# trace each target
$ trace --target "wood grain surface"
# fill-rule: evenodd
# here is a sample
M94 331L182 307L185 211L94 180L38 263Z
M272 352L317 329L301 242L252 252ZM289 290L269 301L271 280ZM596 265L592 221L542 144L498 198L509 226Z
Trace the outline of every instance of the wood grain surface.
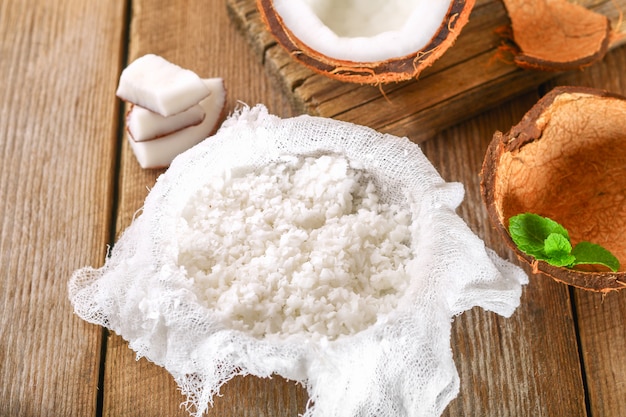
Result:
M115 89L122 59L124 3L93 0L31 1L0 1L0 332L0 416L45 416L96 415L102 329L86 324L74 316L67 295L67 281L73 270L85 264L101 264L109 238L115 177L114 169L117 148L118 104L111 92Z
M619 416L626 415L626 343L626 293L613 293L603 297L576 289L572 294L572 299L576 312L576 319L583 367L586 377L590 416ZM558 85L576 85L599 88L626 95L626 75L623 70L626 64L626 48L611 53L600 63L591 67L583 73L573 73L564 75L543 87L548 89Z
M278 116L290 117L303 111L266 67L276 61L267 48L264 63L230 16L233 0L138 0L130 1L62 0L0 0L0 349L0 416L109 416L114 417L189 416L181 403L185 401L168 372L145 359L138 360L124 339L74 316L67 294L67 281L74 270L87 265L102 266L108 249L141 209L145 196L163 170L142 170L134 158L123 129L123 104L114 96L119 75L125 64L146 53L156 53L205 77L223 77L228 91L228 111L241 104L263 103ZM451 346L461 379L461 392L445 411L444 416L551 416L621 417L626 415L626 292L603 296L576 290L531 274L529 285L524 289L519 309L508 320L476 307L454 319ZM626 49L618 46L600 62L581 72L547 77L538 74L522 95L515 85L479 86L462 106L475 106L475 115L436 134L419 146L445 179L464 183L467 195L458 212L475 232L500 254L516 262L490 226L479 193L479 171L487 145L496 130L509 130L540 96L555 85L575 84L603 88L626 95ZM207 416L296 416L304 411L308 399L304 387L280 378L238 377L226 383ZM324 106L356 102L353 86L335 84L303 74L298 87L325 91ZM336 117L372 126L384 121L379 111L387 105L377 89L367 91L374 106L350 110ZM392 103L415 106L400 90L420 92L420 81L386 92ZM472 20L477 24L492 11L503 20L501 6L494 1L483 1ZM465 110L458 105L434 107L426 121ZM385 124L385 129L399 133L413 123L397 119ZM434 86L445 96L452 79L444 77ZM487 108L488 94L497 94L498 108Z
M417 142L432 138L435 133L537 87L541 83L554 77L556 73L525 71L513 65L510 49L509 20L501 0L478 0L471 14L469 22L462 31L454 46L420 75L418 80L376 86L342 83L314 72L294 61L267 31L255 6L256 0L227 0L230 15L264 63L267 71L291 99L295 108L302 112L364 124L384 132L407 137ZM623 33L622 11L626 6L626 0L571 0L609 18L616 33ZM615 48L626 40L621 37L611 45Z

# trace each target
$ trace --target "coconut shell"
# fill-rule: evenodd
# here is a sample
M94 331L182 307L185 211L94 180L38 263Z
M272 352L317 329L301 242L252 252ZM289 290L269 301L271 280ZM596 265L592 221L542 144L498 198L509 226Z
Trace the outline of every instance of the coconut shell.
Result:
M611 25L609 19L582 6L563 0L503 0L511 21L514 41L518 49L514 61L519 67L549 71L564 71L582 68L602 59L607 52L611 38Z
M539 101L508 133L496 132L486 153L481 174L481 191L491 222L519 258L532 266L533 272L542 274L569 285L593 291L604 292L626 288L626 165L626 98L600 90L576 87L557 87ZM508 220L519 213L533 213L556 220L567 229L573 245L581 241L587 241L601 245L613 253L620 261L621 267L618 272L610 272L602 267L579 269L556 267L525 254L516 247L508 232Z
M257 7L266 27L280 45L297 61L316 72L337 80L365 84L379 84L403 81L416 78L426 68L430 66L448 49L453 45L462 29L468 21L470 13L476 0L452 0L448 13L436 33L425 47L409 55L376 62L356 62L332 58L310 48L296 37L285 25L282 19L274 9L273 0L257 0Z

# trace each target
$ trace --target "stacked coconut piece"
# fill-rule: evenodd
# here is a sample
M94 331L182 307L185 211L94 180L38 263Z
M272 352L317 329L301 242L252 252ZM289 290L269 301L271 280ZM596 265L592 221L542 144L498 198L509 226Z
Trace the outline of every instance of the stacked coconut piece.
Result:
M155 54L148 54L137 59L122 71L116 96L130 104L126 119L126 125L129 141L136 157L142 168L160 168L167 167L177 155L192 147L214 133L224 114L226 99L226 92L223 79L219 78L202 79L192 71L180 67Z

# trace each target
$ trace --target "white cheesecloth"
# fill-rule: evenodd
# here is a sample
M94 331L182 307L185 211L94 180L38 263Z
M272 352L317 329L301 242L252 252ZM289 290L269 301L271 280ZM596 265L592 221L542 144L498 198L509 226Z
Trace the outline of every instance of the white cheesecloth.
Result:
M405 138L384 135L369 128L335 120L308 116L283 119L269 114L263 105L242 108L225 121L217 134L178 156L149 192L142 211L115 244L102 268L85 267L75 272L69 282L69 296L76 313L86 321L107 327L123 337L137 354L169 370L188 399L189 411L200 417L208 408L221 385L236 375L270 376L274 374L305 384L310 398L305 417L438 417L459 391L459 381L450 346L451 321L453 317L475 306L509 317L519 304L522 286L529 280L521 269L495 255L467 226L454 211L463 200L464 189L460 183L446 183L416 145ZM411 280L393 312L378 317L376 323L359 332L334 339L310 338L305 334L259 338L226 327L207 306L200 303L184 270L177 263L176 225L189 198L204 184L231 167L259 168L286 155L338 154L361 163L374 179L382 200L410 208L414 216L412 226L416 237L411 243L414 257L407 266Z

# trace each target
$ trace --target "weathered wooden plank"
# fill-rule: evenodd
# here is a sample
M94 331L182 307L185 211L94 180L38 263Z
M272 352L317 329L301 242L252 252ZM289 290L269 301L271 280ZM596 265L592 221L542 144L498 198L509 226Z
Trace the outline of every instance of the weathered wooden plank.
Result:
M123 339L112 333L107 340L106 364L103 389L104 399L102 417L127 416L173 416L188 417L189 413L180 405L186 400L178 390L173 378L161 368L144 359L136 360L136 356Z
M446 415L529 415L562 415L585 416L585 408L572 313L570 309L567 288L534 278L525 292L520 309L512 319L504 320L476 309L458 318L454 324L453 347L462 380L462 393L451 405ZM159 0L141 0L134 5L133 31L130 42L130 60L148 52L158 53L205 76L224 76L229 92L229 108L233 108L239 99L251 104L264 101L274 113L287 116L292 113L284 97L272 90L267 79L259 74L262 68L258 59L249 52L243 39L227 24L223 24L225 13L216 3L186 1L171 9ZM490 230L477 193L477 174L486 144L495 129L507 129L528 109L524 106L511 109L505 108L465 123L424 144L426 152L447 179L460 180L467 184L468 196L460 211L468 223L502 253L507 253ZM171 377L162 369L144 360L134 361L134 354L118 336L111 336L108 344L104 391L104 416L188 415L179 405L184 399L177 391ZM226 384L209 415L295 415L303 410L307 397L301 388L279 378L268 380L247 377L235 379ZM123 144L117 231L121 232L130 222L156 178L163 171L141 171L128 146ZM565 369L563 387L554 383L553 369ZM509 96L500 87L494 86L486 91L496 94L500 90L502 100ZM276 60L282 68L292 64L283 57ZM473 101L481 98L482 89L473 90ZM553 348L552 344L558 344L555 355L546 355L545 351ZM546 328L557 335L551 339L544 338ZM332 85L321 82L331 95ZM537 86L542 80L534 80L528 87ZM255 14L254 9L248 8L246 14ZM522 102L529 105L535 96ZM206 25L209 15L214 25ZM268 49L266 59L273 50Z
M256 51L260 53L267 70L278 82L299 111L368 125L378 130L408 137L417 142L425 140L437 132L475 115L506 100L524 93L557 74L521 70L509 62L507 74L492 73L483 65L475 65L484 61L503 63L501 46L505 42L497 32L508 25L509 21L502 3L497 0L488 0L477 2L469 21L453 47L429 69L422 73L418 80L384 86L380 89L369 86L344 84L315 73L292 60L286 52L270 38L262 24L260 16L254 9L255 0L226 0L231 16ZM626 0L586 0L579 3L608 16L617 31L625 30L620 14L626 6ZM413 104L404 108L378 105L384 101L383 92L389 96L398 90L398 94ZM479 101L475 101L475 88L484 85L507 92ZM434 82L434 77L445 73L449 81L444 85ZM442 97L440 102L419 101L420 96ZM432 106L440 110L440 115L436 119L430 118ZM447 103L456 104L454 111L447 111ZM463 86L463 80L473 79L472 85ZM424 127L420 120L429 120L428 126ZM377 116L375 120L367 119L373 115ZM390 125L394 125L394 131L388 129ZM456 98L449 102L451 96Z
M109 340L108 361L106 374L107 388L113 391L106 395L103 413L104 417L130 416L139 417L166 416L189 417L189 412L183 404L187 400L180 392L173 378L161 368L143 358L136 362L134 352L128 348L128 344L118 336L112 335ZM296 416L303 413L307 397L304 388L281 378L263 379L252 377L236 377L224 385L219 396L214 398L214 404L204 416L210 417L233 416L249 417L266 416Z
M575 296L584 366L589 394L589 401L592 416L598 416L617 417L626 415L626 355L624 348L626 344L626 327L624 323L626 316L626 293L611 293L605 297L587 292L577 291Z
M67 300L66 280L75 268L103 263L112 218L119 103L113 96L120 67L125 20L124 2L23 0L0 2L0 330L0 415L48 416L124 416L189 415L179 406L183 399L167 372L144 359L139 361L120 337L112 335L107 338L106 365L102 392L104 409L97 410L97 388L102 330L75 317ZM574 290L573 311L564 286L533 276L523 295L521 308L507 320L476 308L454 320L452 346L461 377L461 394L446 411L446 416L586 415L580 365L575 359L578 349L573 331L576 323L591 416L626 416L626 331L623 324L626 313L626 293L604 297ZM129 58L149 52L159 53L206 76L223 76L229 89L229 111L239 99L250 104L265 102L272 112L286 117L293 114L287 99L272 88L261 65L227 19L222 1L179 0L175 6L163 0L141 0L133 2L134 15ZM537 98L531 95L443 132L421 146L445 178L465 183L468 196L458 212L481 237L501 254L511 256L491 230L478 195L478 164L493 130L507 130ZM269 379L237 378L226 384L209 415L294 416L303 411L307 396L302 388L280 378ZM124 141L118 178L117 234L129 224L160 171L142 171ZM467 101L452 95L415 118L396 118L384 128L397 134L452 112L458 120L464 112L464 102L480 103L494 95L504 102L512 93L497 82L473 89ZM626 93L626 81L621 70L626 64L626 51L613 51L602 63L582 72L556 78L555 83L589 85ZM290 88L320 90L305 100L312 107L318 106L317 97L334 100L356 86L336 91L333 82L297 75ZM384 106L376 89L368 92L369 102ZM538 78L527 85L530 89L542 82ZM292 64L278 57L282 69ZM613 7L607 1L594 1L603 7ZM527 81L525 72L513 84ZM483 0L478 3L487 8L493 1ZM365 112L362 120L377 121ZM400 84L385 92L407 87Z
M357 122L370 126L379 126L384 128L387 124L392 124L399 121L419 117L420 113L441 103L445 103L456 97L462 97L470 92L479 90L491 80L513 79L516 71L500 61L492 60L491 53L485 53L472 58L467 64L476 70L480 69L481 75L477 76L473 70L458 74L454 67L430 75L427 80L429 89L425 89L418 83L407 83L401 88L386 94L383 98L380 94L374 99L369 99L364 105L379 110L363 112L363 106L357 106L350 103L358 103L362 96L360 92L352 92L355 94L346 94L321 104L318 107L321 113L333 112L338 108L346 109L341 113L332 116L343 120ZM448 118L452 116L462 117L463 113L451 115L443 107L441 117ZM421 134L417 128L415 134ZM511 93L507 87L506 93Z
M584 368L589 395L589 404L592 416L619 417L626 415L626 342L626 292L611 293L605 296L576 289L574 296ZM582 72L562 75L546 86L547 90L555 85L579 85L603 89L626 96L626 75L623 70L626 65L626 52L623 48L609 53L603 62Z
M461 392L445 411L444 416L558 416L586 416L583 380L580 372L574 320L570 306L569 292L566 286L531 275L529 284L524 289L520 306L511 318L503 318L479 308L473 309L455 318L451 343L455 360L461 379ZM538 97L534 92L445 131L420 145L429 159L447 181L458 181L464 184L466 192L465 198L459 209L459 213L473 231L502 256L514 260L513 255L489 224L480 193L480 170L486 149L495 130L505 130L518 121ZM557 369L559 383L555 385L555 373Z
M74 315L68 299L67 282L72 272L80 266L102 264L109 239L112 210L113 182L111 176L115 163L117 144L117 105L108 92L116 86L115 73L119 71L125 10L123 2L103 2L96 0L33 1L0 1L0 312L0 416L96 416L98 377L102 328L87 324Z
M146 53L156 53L183 67L191 69L203 77L224 77L228 98L226 111L230 112L243 102L252 105L263 102L272 113L287 117L293 114L287 97L272 85L253 52L232 23L222 0L183 0L173 3L166 0L139 0L133 2L133 9L128 62ZM182 417L190 415L181 404L185 399L177 388L173 378L163 369L143 359L136 361L135 354L119 336L113 335L109 338L104 383L104 401L103 416L132 417L165 415ZM279 378L265 379L248 377L231 379L222 389L223 396L215 398L215 403L208 416L240 415L245 416L293 416L303 412L307 399L303 388ZM128 226L142 205L147 193L163 170L141 170L126 140L122 148L118 211L116 229L118 235ZM114 98L115 91L108 92Z

